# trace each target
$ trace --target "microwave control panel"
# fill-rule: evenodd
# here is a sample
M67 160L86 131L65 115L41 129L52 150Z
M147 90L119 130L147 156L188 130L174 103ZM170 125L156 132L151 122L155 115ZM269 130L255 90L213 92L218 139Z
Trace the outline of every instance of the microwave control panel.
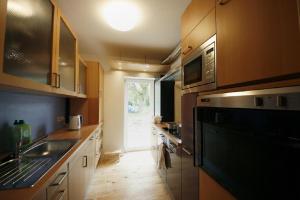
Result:
M204 53L204 58L205 56L204 63L204 73L205 81L208 83L215 82L215 43L212 43L212 44L205 48Z

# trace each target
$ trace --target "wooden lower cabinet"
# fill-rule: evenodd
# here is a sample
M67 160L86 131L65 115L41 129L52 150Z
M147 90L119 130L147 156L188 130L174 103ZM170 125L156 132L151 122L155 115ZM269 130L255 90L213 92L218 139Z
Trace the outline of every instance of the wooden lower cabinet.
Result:
M203 171L204 170L199 169L199 200L236 200L236 198L235 198L227 191L214 180Z
M86 157L87 155L87 168L86 181L86 185L89 185L93 176L93 175L95 171L95 166L96 148L96 144L95 135L93 135L87 142Z
M219 87L244 83L249 82L266 81L271 78L284 79L289 75L294 75L300 72L300 59L299 55L300 49L300 17L299 13L300 4L300 0L232 0L228 1L223 0L224 3L218 4L216 8L217 38L217 83Z
M69 163L69 199L72 200L82 200L84 199L90 182L93 176L95 169L95 133L84 145L71 161Z
M102 140L103 142L102 137L103 139L102 135L103 131L102 124L95 132L95 152L94 165L96 169L99 162L101 156L102 148Z
M35 195L33 198L33 200L47 200L47 193L46 188L43 188L36 194Z
M84 199L85 195L86 188L86 184L87 159L85 153L87 147L85 146L76 156L69 164L69 199L76 200L80 200Z
M155 127L155 125L152 126L151 135L151 151L153 159L154 159L155 165L158 163L158 139L159 135L158 137L159 132Z
M55 174L55 175L51 177L49 185L48 185L46 190L47 192L47 200L58 200L56 199L67 200L68 198L68 169L67 164L64 164Z

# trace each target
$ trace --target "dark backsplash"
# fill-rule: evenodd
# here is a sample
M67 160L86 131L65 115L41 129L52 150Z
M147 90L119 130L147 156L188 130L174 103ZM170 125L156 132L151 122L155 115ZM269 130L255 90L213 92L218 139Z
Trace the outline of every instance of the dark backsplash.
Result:
M32 132L32 136L33 140L40 138L56 130L64 127L65 121L57 122L57 117L67 117L67 99L61 97L45 96L29 94L21 93L17 93L4 91L0 91L0 152L7 151L11 148L11 145L8 145L9 141L9 138L11 138L8 126L12 126L15 120L25 120L26 123L31 125Z

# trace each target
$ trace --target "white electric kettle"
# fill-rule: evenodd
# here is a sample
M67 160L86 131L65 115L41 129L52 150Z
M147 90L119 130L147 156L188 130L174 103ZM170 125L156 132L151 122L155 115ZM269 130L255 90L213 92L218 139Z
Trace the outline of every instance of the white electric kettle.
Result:
M79 130L81 127L83 123L83 116L81 115L78 115L74 116L70 116L69 119L69 129L72 130Z

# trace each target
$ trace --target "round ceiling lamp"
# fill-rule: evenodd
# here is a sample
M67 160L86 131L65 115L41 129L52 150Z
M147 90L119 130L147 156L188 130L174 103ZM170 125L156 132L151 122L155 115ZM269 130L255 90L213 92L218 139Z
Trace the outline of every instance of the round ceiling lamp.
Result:
M140 13L138 8L133 4L127 1L110 1L104 6L103 11L103 16L107 24L109 24L112 28L116 30L125 32L130 30L134 28L136 26L140 19Z

